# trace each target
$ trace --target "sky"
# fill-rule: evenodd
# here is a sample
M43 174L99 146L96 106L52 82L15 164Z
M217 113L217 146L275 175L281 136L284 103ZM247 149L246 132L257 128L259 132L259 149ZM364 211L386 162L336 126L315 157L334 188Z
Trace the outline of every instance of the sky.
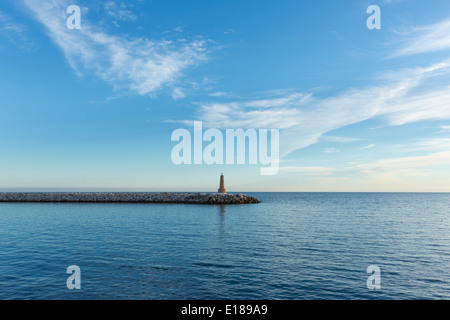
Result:
M19 0L0 2L0 191L217 191L220 173L224 172L227 190L231 192L271 191L314 192L450 192L450 2L446 0L315 1L221 0L138 0L134 1L58 0ZM227 129L279 129L280 160L277 175L261 175L262 164L175 164L170 156L177 143L170 139L176 129L193 130L193 121L201 121L205 129L218 129L225 134ZM69 29L67 8L73 4L81 8L81 29ZM381 29L369 29L367 7L378 5L381 13Z

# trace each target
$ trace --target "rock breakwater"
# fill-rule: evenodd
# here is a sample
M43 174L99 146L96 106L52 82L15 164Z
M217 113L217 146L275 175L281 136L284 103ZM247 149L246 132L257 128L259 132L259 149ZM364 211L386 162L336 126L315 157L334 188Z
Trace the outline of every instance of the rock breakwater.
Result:
M68 203L145 203L200 204L216 205L225 204L240 204L261 203L258 199L244 194L192 193L120 193L116 192L112 193L91 193L84 192L80 193L0 193L0 202L32 202L39 203L43 202Z

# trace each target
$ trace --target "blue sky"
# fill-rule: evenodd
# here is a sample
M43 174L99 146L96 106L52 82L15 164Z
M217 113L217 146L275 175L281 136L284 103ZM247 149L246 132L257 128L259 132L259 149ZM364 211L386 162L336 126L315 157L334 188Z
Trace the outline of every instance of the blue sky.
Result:
M225 172L228 191L391 191L450 192L450 4L447 0L321 1L221 1L217 0L177 1L173 0L133 1L18 0L0 3L0 139L0 191L32 190L216 191L220 172ZM280 170L276 176L260 176L260 165L176 165L171 162L172 132L180 127L192 130L192 121L203 121L205 128L280 129ZM68 30L66 7L77 4L81 9L81 30ZM381 8L381 30L368 30L366 8L374 4Z

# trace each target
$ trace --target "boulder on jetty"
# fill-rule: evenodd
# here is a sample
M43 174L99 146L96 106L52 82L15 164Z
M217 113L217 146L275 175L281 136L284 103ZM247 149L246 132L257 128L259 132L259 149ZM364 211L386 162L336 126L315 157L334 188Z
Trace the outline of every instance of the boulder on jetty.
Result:
M261 203L258 199L243 194L197 193L106 193L88 193L84 192L82 193L0 193L0 202L35 202L76 203L156 203L189 204L206 204L210 205L233 204L240 204Z

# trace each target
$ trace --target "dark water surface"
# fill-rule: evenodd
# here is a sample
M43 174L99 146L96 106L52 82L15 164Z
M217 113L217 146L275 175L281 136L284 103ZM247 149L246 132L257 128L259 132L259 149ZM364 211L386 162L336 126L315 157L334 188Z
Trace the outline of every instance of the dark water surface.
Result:
M450 299L450 194L304 193L248 193L259 198L264 203L251 205L211 206L156 204L34 204L0 203L0 299ZM66 268L74 264L81 268L82 291L69 291L66 286ZM381 269L381 291L369 291L366 283L368 276L366 270L369 265L378 265Z

